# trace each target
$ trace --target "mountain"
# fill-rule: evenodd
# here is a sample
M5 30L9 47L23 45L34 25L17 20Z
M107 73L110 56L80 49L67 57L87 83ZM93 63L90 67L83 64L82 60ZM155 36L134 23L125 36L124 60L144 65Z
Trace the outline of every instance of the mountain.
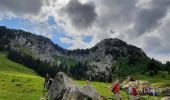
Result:
M125 42L116 38L115 39L111 38L109 39L105 39L90 49L83 50L79 50L67 51L69 52L69 56L70 56L75 59L77 60L84 61L88 60L91 61L102 61L106 63L110 64L112 63L120 57L127 57L125 56L136 54L140 56L145 56L146 58L146 55L141 49L131 45L129 45Z
M145 73L150 70L151 74L153 68L150 68L151 65L149 65L151 60L141 49L127 43L119 39L115 38L105 39L98 43L93 47L89 49L85 49L83 50L79 49L73 50L67 50L62 48L56 44L55 44L49 39L42 36L35 35L31 33L23 31L24 30L9 29L1 25L0 30L0 49L4 51L4 50L9 52L8 56L10 59L23 64L35 70L40 74L43 75L46 73L55 74L61 70L73 76L77 79L88 79L98 81L111 81L116 78L121 77L128 76L126 75L137 73L135 72L141 73ZM159 63L159 67L163 65L156 61L153 63Z
M60 56L65 53L65 50L61 48L57 45L53 44L49 39L44 37L35 35L28 32L25 32L21 30L8 29L5 27L0 27L0 39L1 37L0 44L1 42L0 46L1 48L5 48L11 50L17 51L21 51L21 52L29 54L33 56L37 59L39 59L43 61L54 62L53 56Z

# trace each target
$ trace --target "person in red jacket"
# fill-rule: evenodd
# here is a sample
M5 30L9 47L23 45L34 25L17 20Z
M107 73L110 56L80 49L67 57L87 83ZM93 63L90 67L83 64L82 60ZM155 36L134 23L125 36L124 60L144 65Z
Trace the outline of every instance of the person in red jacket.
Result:
M114 82L112 86L112 91L115 95L116 96L116 100L121 100L122 99L120 93L120 85L118 80Z
M128 92L130 95L130 100L138 100L136 99L137 97L138 93L137 89L134 84L129 84Z

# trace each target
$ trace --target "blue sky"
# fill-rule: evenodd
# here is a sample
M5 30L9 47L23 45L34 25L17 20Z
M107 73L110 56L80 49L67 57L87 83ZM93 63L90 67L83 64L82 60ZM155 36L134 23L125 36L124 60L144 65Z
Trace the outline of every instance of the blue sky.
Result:
M32 28L31 24L28 20L24 19L11 18L9 19L1 20L0 22L0 26L5 26L12 29L22 29L29 32L33 29ZM56 32L58 31L54 29L53 31L52 29L52 34L55 34L51 39L53 42L64 48L68 48L70 45L71 44L66 44L61 42L59 39L60 37L64 37L64 34L61 32ZM49 25L55 25L56 24L53 18L51 17L50 16L48 21Z
M5 26L9 28L16 29L23 29L30 30L31 28L29 24L28 25L29 21L24 19L19 19L11 18L9 19L0 20L0 24L1 26Z
M5 26L12 29L20 29L30 32L34 32L32 33L35 34L37 33L34 33L35 32L31 30L33 29L30 21L26 19L11 18L9 19L0 20L0 26ZM50 33L54 35L50 38L55 44L57 44L62 47L66 49L69 49L67 48L71 47L72 44L66 43L61 42L60 39L62 37L68 37L64 32L60 31L56 30L58 29L53 29ZM49 16L47 21L50 26L56 25L56 23L53 17ZM83 36L83 41L88 43L91 42L92 38L91 36L85 36L84 38Z

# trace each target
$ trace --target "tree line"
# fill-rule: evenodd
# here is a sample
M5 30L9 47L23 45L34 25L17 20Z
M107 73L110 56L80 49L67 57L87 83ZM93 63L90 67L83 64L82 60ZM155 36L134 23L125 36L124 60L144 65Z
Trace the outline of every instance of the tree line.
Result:
M60 64L51 64L50 62L44 61L39 60L41 59L36 59L32 56L28 54L23 53L19 51L9 51L8 58L14 61L24 65L36 71L39 75L43 76L47 73L51 75L53 77L60 71L64 72L68 75L75 79L82 80L91 80L96 81L111 82L113 81L115 77L119 76L120 77L125 77L130 74L140 73L144 74L144 72L147 72L149 76L153 76L158 74L160 70L161 71L164 72L164 71L169 73L170 75L170 63L169 61L164 64L156 60L152 59L146 59L139 57L135 56L131 56L125 59L119 59L117 63L114 65L113 65L111 70L109 76L105 76L103 72L102 74L101 72L100 77L94 76L96 77L90 76L91 75L86 73L94 68L91 66L87 63L89 62L81 62L75 61L77 62L73 65L70 64L70 65L65 62L61 62ZM92 75L92 72L91 73Z
M71 76L75 79L86 79L86 71L88 70L88 66L90 66L86 63L79 62L77 61L73 67L73 65L69 65L63 62L62 62L59 64L51 64L50 62L44 61L39 60L41 59L36 59L30 55L28 54L22 53L18 51L10 51L8 55L8 57L9 59L21 64L25 65L25 66L34 70L40 75L43 76L47 73L51 75L49 76L56 77L54 76L58 73L57 72L61 71L66 73L67 74Z

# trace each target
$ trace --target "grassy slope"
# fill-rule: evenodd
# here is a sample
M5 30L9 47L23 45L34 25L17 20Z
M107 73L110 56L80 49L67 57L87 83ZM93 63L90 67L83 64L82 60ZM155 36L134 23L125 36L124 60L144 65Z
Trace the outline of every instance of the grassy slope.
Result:
M0 100L39 100L39 99L43 94L42 90L43 90L42 84L43 80L40 76L37 75L34 71L30 69L25 67L26 66L21 65L7 59L5 54L4 53L0 53Z
M142 80L146 80L152 83L152 86L157 87L157 86L162 87L170 87L170 75L168 74L164 74L163 76L160 72L159 74L152 77L144 76L145 75L136 74L136 76L134 76L136 80L137 79Z

